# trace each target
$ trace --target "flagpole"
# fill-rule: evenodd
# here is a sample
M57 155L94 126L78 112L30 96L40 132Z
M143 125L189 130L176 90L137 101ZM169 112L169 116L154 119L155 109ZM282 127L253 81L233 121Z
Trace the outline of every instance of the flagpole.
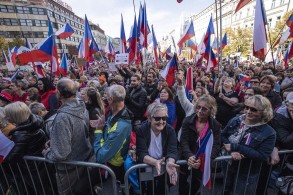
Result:
M220 0L220 41L222 41L222 1ZM220 69L222 72L222 46L220 46L219 61L220 59Z
M219 34L218 27L218 11L217 4L217 0L215 0L215 4L216 14L216 23L217 33L217 37L216 35L217 40L216 44L217 50L217 52L219 47L218 44L219 37L218 39ZM219 53L217 53L218 55L218 61L220 61L219 58Z
M174 37L171 35L172 40L174 47L176 53L177 53L177 49L175 44Z

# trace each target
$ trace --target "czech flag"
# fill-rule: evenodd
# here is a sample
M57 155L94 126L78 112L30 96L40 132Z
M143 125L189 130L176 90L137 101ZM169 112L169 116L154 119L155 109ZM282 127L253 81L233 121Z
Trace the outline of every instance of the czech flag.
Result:
M240 0L236 7L235 12L236 13L237 12L251 1L252 0Z
M46 75L43 68L43 64L40 62L35 62L33 68L34 66L34 70L38 78L45 78L46 76Z
M273 47L275 47L278 43L282 43L286 41L287 39L292 38L293 38L293 14L291 14L291 15L288 19L286 23L286 24L288 27L287 29L279 39L274 43Z
M67 23L65 25L58 30L55 34L57 36L62 39L65 39L71 36L74 32L73 28Z
M201 158L201 162L200 169L203 174L203 176L202 180L203 184L207 189L211 189L211 156L213 144L214 139L211 130L207 132L198 150L195 155L195 158ZM200 137L201 139L203 132Z
M84 51L81 52L84 53L86 61L88 59L89 59L90 54L89 49L89 43L92 39L93 41L93 36L86 16L85 14L84 34L83 39L81 43L83 44L80 48L84 50Z
M190 47L192 50L197 51L197 46L190 38L187 43L187 47Z
M17 69L15 73L11 76L10 81L15 81L17 76L18 76L19 72L19 69Z
M120 53L126 53L126 38L124 28L124 26L123 17L121 13L121 20L120 35Z
M16 60L17 52L18 48L17 47L13 47L10 53L11 55L11 61L15 67L16 64Z
M209 72L214 69L217 65L218 64L216 56L212 49L210 51L209 58L207 64L207 72Z
M146 5L145 1L144 3L143 10L141 20L140 26L138 26L140 29L140 38L139 36L140 41L140 45L145 48L147 49L148 45L148 36L150 32L150 31L147 19Z
M62 58L61 63L59 68L59 72L64 76L66 76L69 71L69 65L67 59L66 53L65 52L63 48L62 53Z
M227 33L225 33L225 34L222 41L222 49L224 49L227 44Z
M153 44L154 54L155 58L155 62L157 69L158 67L158 60L159 62L158 55L158 50L157 52L158 45L154 30L153 25L152 26L152 30Z
M53 28L51 23L50 18L51 17L47 16L48 22L48 36L52 35L54 32L53 33Z
M211 40L211 35L214 34L214 29L212 15L210 18L209 24L207 30L207 31L203 40L203 44L202 46L205 52L204 53L204 57L208 62L210 59L210 57L212 49L211 44L210 46Z
M109 38L108 40L105 48L105 52L108 57L114 59L115 55L115 51L111 41L110 40Z
M160 72L161 77L165 79L168 84L169 88L170 87L174 84L175 80L175 71L178 71L178 67L177 56L175 52L172 58L168 63L164 69Z
M15 144L15 143L6 137L2 132L1 130L0 132L0 141L1 145L0 152L0 164L2 164L2 163L7 156L8 156L10 152L13 148Z
M265 56L267 49L267 35L265 25L267 25L265 10L263 6L262 0L256 0L255 16L254 25L253 44L253 56L263 61L265 60Z
M285 68L288 67L289 53L289 52L291 49L292 40L289 44L287 49L283 60L284 62L284 66Z
M191 21L185 31L183 35L177 44L180 49L182 47L184 42L185 42L189 39L195 36L194 28L192 20Z
M136 16L135 14L133 27L132 29L130 42L129 47L130 48L129 55L129 63L130 63L136 59L137 51L137 42L138 38L137 27Z
M167 55L165 54L171 53L171 45L162 53L162 57L165 57Z
M245 86L248 87L250 86L250 82L251 78L248 76L243 74L239 74L239 78L240 82L244 83Z

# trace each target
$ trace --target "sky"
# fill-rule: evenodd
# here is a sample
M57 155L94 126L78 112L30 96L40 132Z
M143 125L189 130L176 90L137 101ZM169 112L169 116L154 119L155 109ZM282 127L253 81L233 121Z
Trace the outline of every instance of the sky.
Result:
M94 23L99 24L101 28L105 31L105 34L115 38L120 36L121 13L123 15L125 34L127 38L129 37L131 25L133 24L134 18L134 11L133 0L62 0L72 7L74 13L79 16L83 18L86 13L88 19ZM159 42L163 36L167 34L172 30L176 28L180 28L180 16L184 15L188 16L192 13L198 13L210 5L215 1L213 0L184 0L180 4L175 0L146 0L147 12L147 17L149 26L153 25L156 36ZM134 0L136 10L136 14L138 18L139 7L140 3L144 4L144 1Z

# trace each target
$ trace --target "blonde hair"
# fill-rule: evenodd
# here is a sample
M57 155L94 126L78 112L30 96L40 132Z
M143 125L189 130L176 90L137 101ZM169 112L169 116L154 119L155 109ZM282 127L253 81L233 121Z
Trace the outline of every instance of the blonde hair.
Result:
M197 99L196 103L195 104L196 107L198 103L202 101L206 102L210 107L210 113L212 114L209 114L213 117L215 117L217 112L217 104L215 98L209 95L205 94L203 95Z
M253 101L255 102L255 106L257 106L261 107L262 117L262 121L266 123L270 121L273 117L273 110L270 101L265 97L261 95L255 95L253 96L248 98L246 101Z
M18 125L24 122L30 118L31 112L29 108L25 103L21 102L18 101L7 105L6 107L5 105L5 111L6 117L8 121L17 125Z

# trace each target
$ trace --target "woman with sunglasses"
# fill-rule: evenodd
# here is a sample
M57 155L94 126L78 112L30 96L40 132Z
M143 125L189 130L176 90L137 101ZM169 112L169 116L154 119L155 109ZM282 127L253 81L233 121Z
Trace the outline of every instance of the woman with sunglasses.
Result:
M175 131L171 125L167 124L167 120L168 116L167 107L163 104L155 102L148 106L147 113L148 120L142 123L141 127L137 130L136 137L136 142L138 162L143 163L149 164L155 168L155 194L165 194L164 190L165 188L165 177L164 173L165 171L162 165L163 162L166 162L166 170L169 177L168 184L176 185L177 179L177 175L176 168L179 166L174 163L177 159L177 142L176 135ZM146 194L152 194L151 183L147 183L147 190ZM148 169L145 171L153 171Z
M270 101L266 98L260 95L255 95L245 100L245 107L244 114L231 119L222 132L221 138L224 145L225 151L231 155L233 160L232 163L227 163L224 167L224 173L227 173L226 178L227 176L225 191L231 192L235 189L235 194L255 194L262 163L268 160L272 152L275 145L276 135L274 129L267 124L273 117L273 110ZM237 176L237 172L239 169L238 178ZM238 163L240 159L242 163ZM233 182L237 180L237 184ZM227 168L229 172L226 172Z
M196 159L195 155L199 149L203 141L210 132L213 134L213 145L211 153L211 160L217 157L220 151L221 142L220 137L220 123L215 120L214 117L217 111L217 106L215 98L209 95L204 95L199 97L194 107L194 113L183 120L182 131L180 142L180 148L183 159L187 160L190 168L192 168L192 176L190 190L191 194L196 194L200 189L203 172L202 173L200 167L203 167L205 165L201 161L202 156L197 157ZM180 176L180 182L185 182L188 174ZM180 189L180 192L186 194L186 189ZM189 186L184 183L180 186ZM186 172L186 169L181 171Z

